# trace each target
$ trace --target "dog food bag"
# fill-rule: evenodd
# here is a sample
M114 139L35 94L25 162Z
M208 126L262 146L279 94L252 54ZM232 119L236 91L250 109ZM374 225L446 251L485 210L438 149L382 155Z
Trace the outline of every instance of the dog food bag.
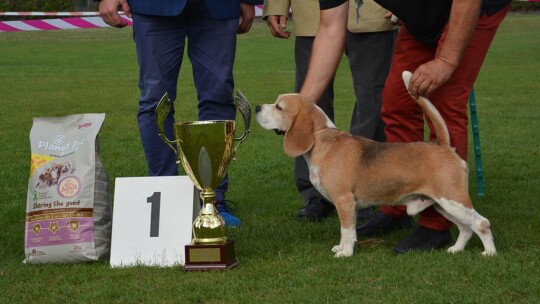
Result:
M79 114L60 117L48 117L34 118L30 134L31 154L30 176L28 188L25 234L25 263L66 263L101 260L109 258L112 221L112 210L107 176L98 155L98 134L106 114Z

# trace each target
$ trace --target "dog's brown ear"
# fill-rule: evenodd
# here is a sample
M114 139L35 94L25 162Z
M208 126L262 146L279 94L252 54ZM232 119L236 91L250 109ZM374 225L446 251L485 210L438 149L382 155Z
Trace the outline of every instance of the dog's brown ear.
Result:
M297 157L305 153L311 149L314 143L314 126L312 120L306 112L300 111L296 117L288 131L286 132L284 140L284 150L287 155L291 157Z

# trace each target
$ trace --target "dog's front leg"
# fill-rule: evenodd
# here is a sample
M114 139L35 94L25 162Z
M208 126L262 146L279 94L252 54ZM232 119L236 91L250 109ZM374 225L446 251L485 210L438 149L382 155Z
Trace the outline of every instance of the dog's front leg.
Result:
M340 243L332 248L332 252L334 252L336 257L348 257L352 255L354 251L354 246L356 242L357 238L356 231L356 208L351 195L350 198L343 197L338 200L334 201L338 215L340 220L341 228L340 232L341 236Z

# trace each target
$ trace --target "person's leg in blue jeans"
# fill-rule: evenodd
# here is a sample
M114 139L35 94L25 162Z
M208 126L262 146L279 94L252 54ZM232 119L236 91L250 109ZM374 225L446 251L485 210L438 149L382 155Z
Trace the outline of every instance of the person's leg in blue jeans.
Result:
M139 87L141 92L137 117L141 139L147 162L149 176L169 176L178 174L175 154L161 139L158 135L158 131L155 119L155 111L157 104L166 91L173 101L176 97L176 87L184 50L186 30L185 22L185 14L173 17L161 17L137 14L133 14L133 34L136 47L139 69ZM174 122L174 108L167 118L165 127L168 138L174 138L173 126Z
M193 76L198 98L199 120L234 120L236 116L236 110L233 98L234 83L233 76L233 69L236 47L236 38L238 26L238 19L215 19L211 18L205 6L204 1L196 5L197 9L188 19L188 55L193 67ZM242 222L232 214L225 200L225 192L227 191L229 179L227 175L221 185L216 188L216 208L225 221L227 226L238 226Z
M211 19L203 2L188 3L181 15L170 17L154 16L134 14L134 34L140 71L139 85L141 92L139 103L138 119L141 138L148 165L149 175L153 176L168 175L177 175L176 154L159 138L155 118L155 107L166 91L173 102L177 96L176 90L180 68L182 63L186 37L188 38L188 53L193 65L194 82L198 93L199 120L235 119L235 109L232 96L234 85L232 77L232 69L235 56L237 19ZM227 225L235 226L240 224L240 220L231 214L224 202L217 206ZM173 139L174 108L167 119L165 127L167 136ZM228 183L227 177L216 191L218 202L223 202Z

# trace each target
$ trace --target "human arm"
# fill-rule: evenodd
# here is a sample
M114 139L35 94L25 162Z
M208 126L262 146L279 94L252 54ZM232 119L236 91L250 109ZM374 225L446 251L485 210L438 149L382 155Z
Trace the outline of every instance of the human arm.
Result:
M467 47L474 32L477 20L480 13L480 9L482 0L453 0L447 33L444 41L434 59L419 66L413 74L408 89L410 94L415 97L422 96L428 96L436 90L448 80L456 69Z
M241 1L240 4L240 23L237 32L239 34L243 34L249 32L250 29L255 18L255 8L253 3L249 3Z
M282 15L270 15L266 20L268 26L273 36L279 38L287 39L290 37L291 33L290 31L286 31L287 23L287 17Z
M286 31L287 23L287 19L289 11L290 5L290 0L265 0L263 10L263 20L265 20L271 32L274 37L286 39L290 37L291 33L290 31Z
M121 19L118 13L118 9L123 10L127 17L132 17L131 10L128 4L127 0L101 0L99 3L99 11L100 15L104 22L114 27L121 28L126 26L128 24L123 20Z
M302 87L300 93L305 99L313 102L317 102L335 74L344 49L347 27L348 1L338 6L330 9L321 10L320 15L320 23L319 30L316 36L313 44L311 57L306 78Z

